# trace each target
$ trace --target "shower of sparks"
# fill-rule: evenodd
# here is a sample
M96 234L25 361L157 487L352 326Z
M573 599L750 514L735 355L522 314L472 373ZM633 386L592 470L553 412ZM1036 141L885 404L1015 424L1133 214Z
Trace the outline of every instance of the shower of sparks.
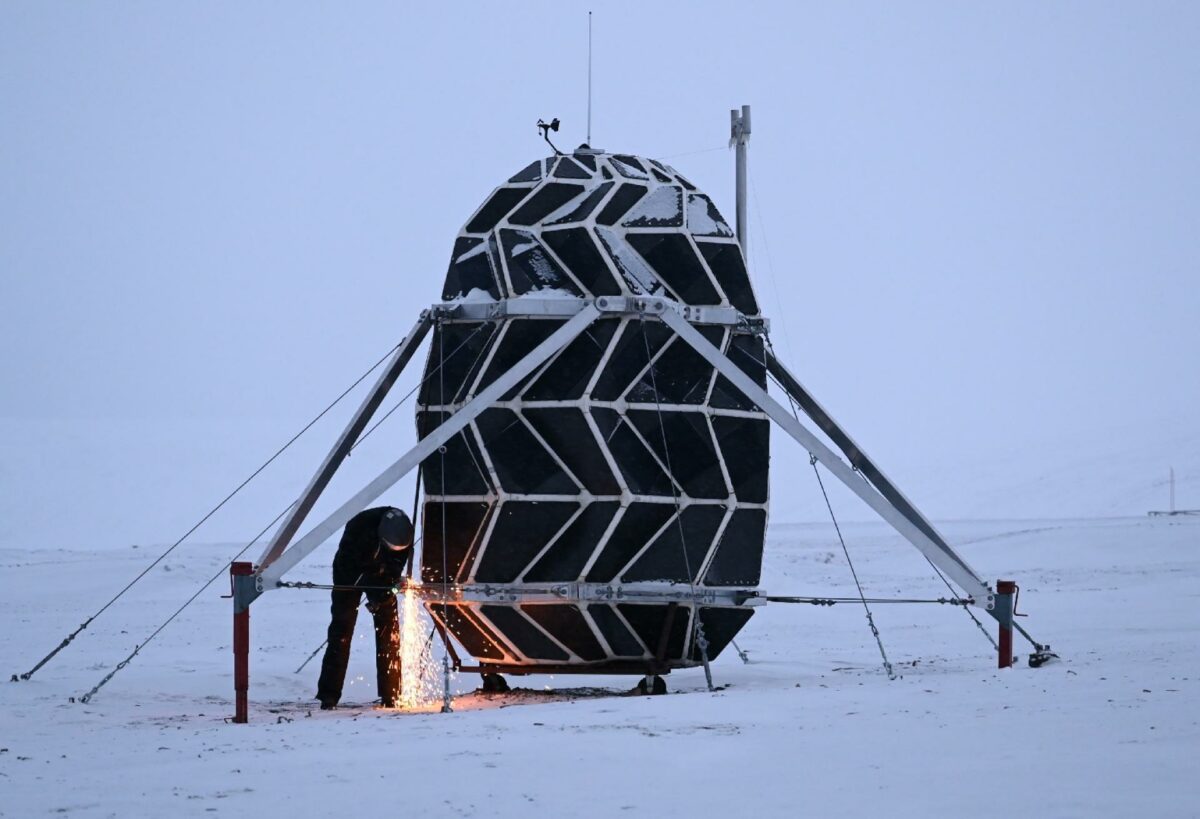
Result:
M418 591L419 581L410 580L401 597L401 642L400 651L402 674L400 706L405 709L421 709L435 705L441 698L441 678L438 664L434 660L432 650L432 623L422 608Z

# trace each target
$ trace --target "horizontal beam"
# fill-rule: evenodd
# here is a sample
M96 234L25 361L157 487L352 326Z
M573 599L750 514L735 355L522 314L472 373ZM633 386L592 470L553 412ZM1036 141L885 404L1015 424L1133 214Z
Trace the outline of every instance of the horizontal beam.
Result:
M670 308L694 324L733 326L755 333L767 332L769 325L766 319L747 317L732 306L699 306L682 304L665 298L649 296L602 296L594 300L574 297L542 298L530 295L491 301L474 301L452 302L436 305L432 309L448 322L473 322L514 318L565 318L575 315L591 303L603 313L624 314L658 314Z
M445 587L440 583L423 584L419 580L405 579L392 586L345 584L341 585L306 582L280 581L275 588L335 590L390 590L397 594L413 593L426 603L549 603L568 602L601 603L607 602L668 603L695 604L705 606L762 606L769 600L784 599L765 596L760 589L728 586L723 587L691 586L671 582L593 583L580 581L547 583L511 583L492 584L480 583L450 584Z

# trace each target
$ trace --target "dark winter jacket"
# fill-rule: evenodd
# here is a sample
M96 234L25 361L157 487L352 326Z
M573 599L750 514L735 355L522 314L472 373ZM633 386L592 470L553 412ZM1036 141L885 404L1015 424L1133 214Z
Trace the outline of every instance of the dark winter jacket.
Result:
M398 551L393 551L382 544L378 531L381 519L392 507L383 506L365 510L354 516L346 525L334 560L335 575L363 578L358 582L367 586L374 582L391 585L403 578L412 547Z

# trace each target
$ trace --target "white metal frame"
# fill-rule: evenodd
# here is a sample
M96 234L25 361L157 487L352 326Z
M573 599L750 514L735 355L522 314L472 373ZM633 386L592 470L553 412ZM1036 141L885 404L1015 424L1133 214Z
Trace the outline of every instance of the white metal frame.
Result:
M620 296L591 299L521 299L438 305L425 313L394 355L386 371L300 498L308 507L292 512L293 532L361 430L372 411L373 395L385 392L395 380L397 364L407 363L434 319L475 321L515 316L565 317L567 321L498 379L477 394L340 507L287 549L287 528L281 527L258 568L257 583L259 592L276 588L281 577L342 527L354 516L468 425L509 390L555 355L603 314L631 314L660 319L814 457L975 600L976 604L991 609L995 599L985 580L956 553L907 499L871 464L876 482L868 481L854 465L848 464L701 334L692 324L708 323L761 329L763 325L749 324L732 308L694 308L661 298ZM805 392L804 396L818 411L818 425L849 443L854 453L868 463L858 447ZM555 594L550 588L508 588L507 594ZM800 383L774 358L770 364L783 371L796 389ZM677 595L679 590L659 590L650 585L642 593ZM483 587L482 597L494 599L499 590ZM586 595L607 593L590 587ZM567 587L551 584L558 591Z

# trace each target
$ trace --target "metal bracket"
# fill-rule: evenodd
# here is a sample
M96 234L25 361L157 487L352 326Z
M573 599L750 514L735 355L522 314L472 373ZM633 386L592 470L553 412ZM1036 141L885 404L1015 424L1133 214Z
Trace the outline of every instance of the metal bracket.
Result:
M593 300L581 298L536 298L530 294L514 298L491 301L451 302L432 306L429 311L432 316L450 323L492 321L508 318L570 318L590 305L604 314L659 316L667 310L674 310L692 324L732 326L743 332L762 334L769 326L767 319L747 317L732 306L707 306L685 305L659 296L600 296Z
M664 582L643 582L618 585L581 582L562 583L503 585L479 584L451 585L443 592L440 585L413 585L405 587L415 591L423 601L430 604L472 602L544 602L548 600L579 602L599 602L622 601L645 603L673 603L704 606L759 606L765 603L761 590L755 589L712 587L690 587L685 584L675 584Z
M250 574L231 574L231 592L233 600L234 614L238 614L248 609L251 603L262 595L262 585L260 576Z

